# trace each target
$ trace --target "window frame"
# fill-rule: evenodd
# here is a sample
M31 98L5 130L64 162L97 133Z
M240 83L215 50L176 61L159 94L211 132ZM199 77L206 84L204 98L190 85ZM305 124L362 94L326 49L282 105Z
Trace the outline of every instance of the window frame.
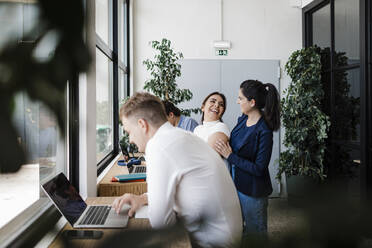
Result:
M2 247L33 247L42 239L45 234L53 228L62 216L55 206L46 195L42 191L40 186L39 189L40 198L26 208L0 229L0 243ZM76 112L69 111L66 114L66 120L65 124L66 130L66 155L65 159L66 163L66 172L70 177L74 172L80 168L75 168L71 163L71 158L75 156L76 148L78 149L78 144L73 144L73 148L69 146L74 142L70 139L71 131L77 128L71 125L71 121ZM67 109L69 110L73 107L70 105L73 101L70 96L75 87L70 87L71 83L68 83L65 92ZM74 78L68 81L71 82L77 78ZM77 82L76 84L76 88L78 88ZM78 181L78 177L74 179ZM71 133L75 135L74 131Z
M60 219L61 215L54 205L50 202L49 198L44 197L38 200L8 223L0 230L0 242L3 247L34 247L42 238L45 234L53 228L58 221ZM27 220L25 223L25 219ZM30 218L28 217L33 216Z
M125 52L124 63L120 61L119 48L119 33L118 29L119 13L118 14L119 6L119 0L112 0L112 16L108 16L113 20L108 22L113 26L108 28L112 30L112 49L101 39L96 32L96 46L113 64L113 108L113 150L106 155L97 165L97 176L99 176L102 172L119 153L119 81L120 83L119 77L120 75L119 70L123 70L125 79L127 85L123 86L127 89L126 96L129 96L129 68L128 70L129 61L129 0L124 0L123 3L123 19L126 23L123 24L124 39L122 42L124 43L123 48Z
M367 199L372 196L372 130L372 116L370 113L372 110L372 65L371 61L372 47L372 26L370 22L372 18L372 4L367 0L359 0L359 46L360 59L359 63L355 63L340 67L336 67L333 54L335 47L335 6L335 0L315 0L302 9L303 33L303 47L310 47L313 43L312 33L313 29L312 24L312 13L330 3L331 45L330 57L331 63L330 68L321 72L329 74L330 78L331 96L330 110L331 114L331 121L333 118L333 109L335 105L335 96L334 91L335 87L334 76L334 72L339 70L346 71L359 68L360 72L360 97L361 101L360 116L360 140L359 144L354 144L350 141L345 145L352 149L360 150L360 189L362 199ZM340 142L336 140L331 140L332 146L332 154L334 154L334 145ZM334 136L333 132L331 130L331 136Z
M68 108L68 138L67 136L68 147L67 151L68 157L68 177L71 183L77 190L79 193L79 178L80 172L79 174L80 169L79 164L79 148L80 144L79 140L79 76L75 75L73 79L71 84L68 84L68 103L69 101Z
M361 112L361 120L367 124L361 127L361 133L364 134L361 141L362 148L361 161L366 165L362 167L361 173L366 176L362 179L364 179L361 183L363 188L367 189L363 193L363 199L371 199L372 195L372 113L371 115L372 107L372 32L372 26L371 22L372 18L372 3L368 0L360 0L360 31L361 29L360 52L361 67L360 74L361 80L367 83L361 85L361 89L362 93L361 98L361 104L366 106L365 110Z

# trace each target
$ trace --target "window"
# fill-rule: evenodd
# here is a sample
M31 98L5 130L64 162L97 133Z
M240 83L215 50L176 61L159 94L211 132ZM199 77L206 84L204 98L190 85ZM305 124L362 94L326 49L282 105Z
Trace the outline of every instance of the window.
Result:
M20 93L15 99L15 107L13 120L17 127L19 134L18 140L29 153L28 164L23 166L19 172L14 174L0 174L0 211L5 214L0 215L0 244L6 246L11 242L28 242L22 238L25 231L32 236L31 246L45 233L45 222L42 226L38 225L46 219L58 220L59 216L58 212L48 199L41 193L39 185L63 171L78 189L79 185L79 170L78 166L79 158L79 88L77 84L71 82L73 86L68 85L64 98L67 107L66 122L67 129L64 137L59 130L56 119L43 104L31 101L25 93ZM96 100L97 116L97 137L101 146L97 146L97 157L98 171L99 173L118 152L118 107L120 99L128 95L128 52L128 0L98 0L91 4L96 4L96 66L96 78L97 96ZM38 36L38 21L40 13L37 1L0 1L0 51L11 37L15 43L28 44L33 42ZM53 51L47 43L40 50L41 59L48 57ZM28 40L24 40L25 34L32 30L32 34L28 36ZM79 80L79 75L75 75L74 82Z
M127 66L128 54L128 33L129 35L128 28L128 5L125 0L119 0L118 3L118 14L119 18L118 27L119 43L118 47L119 59L121 63L125 66ZM119 66L122 67L123 69L123 66Z
M313 41L319 46L323 48L328 47L330 47L331 41L331 33L330 12L330 4L328 4L313 13L312 17L313 23L312 22L313 30Z
M0 174L0 213L0 228L7 224L15 217L39 200L46 200L45 196L40 192L39 185L60 172L67 173L66 158L66 142L59 131L55 117L49 111L47 107L40 103L31 101L25 93L19 93L15 99L15 109L13 112L13 121L16 126L19 135L18 141L28 153L28 164L24 165L17 173L5 174ZM8 38L13 36L19 43L32 41L24 41L23 36L33 28L36 23L38 12L38 8L37 3L30 3L22 2L0 3L1 22L0 23L0 32L8 35L2 35L0 39L0 50ZM41 54L47 54L51 51L46 51ZM33 216L25 216L26 219Z
M331 44L331 37L330 8L330 4L328 4L316 11L312 14L312 28L313 26L312 34L313 44L315 44L323 49L325 49L330 48ZM323 68L330 68L330 61L323 61Z
M340 52L344 52L346 57L348 58L348 64L358 64L360 59L359 42L359 0L337 0L334 4L334 14L335 24L334 30L335 42L334 47L335 51Z
M39 189L39 184L45 182L55 175L60 172L66 173L67 168L65 161L66 155L65 150L65 142L61 139L56 120L46 107L39 103L33 102L24 94L20 94L16 99L16 108L14 118L14 122L17 126L19 136L18 140L23 146L28 153L28 164L24 165L17 173L4 174L0 174L0 211L7 214L0 215L0 228L11 220L36 201L39 200L42 195Z
M96 137L97 163L98 163L113 150L113 98L112 65L112 61L107 57L98 49L96 49L96 130L97 134Z
M113 34L112 30L113 22L112 18L113 14L112 12L113 4L112 6L113 1L111 0L97 0L95 1L96 5L96 22L95 20L96 28L96 33L109 48L112 49L113 47L113 39L112 34Z
M315 1L304 9L305 31L305 46L316 45L321 48L322 64L322 82L325 93L324 110L331 118L331 125L328 142L327 153L329 155L326 159L328 162L331 176L335 177L340 173L344 175L347 174L355 176L348 183L349 195L360 197L360 186L361 136L362 138L361 129L361 101L361 86L363 82L360 76L360 30L359 0L331 0L329 1Z
M119 108L122 103L123 103L123 98L124 100L127 96L128 89L127 84L128 84L127 81L128 77L127 77L125 72L121 69L119 69ZM123 136L124 130L121 124L119 127L119 141Z
M114 0L96 0L96 5L96 100L96 157L99 174L118 153L119 149L118 147L119 137L119 124L118 111L120 103L128 94L128 6L128 2L124 0L112 1Z
M370 21L372 17L372 6L371 1L363 0L360 7L361 10L367 10L361 16L361 23L365 23L365 25L361 25L360 29L361 37L363 37L365 30L368 30L367 34L365 39L361 39L361 50L364 52L361 52L361 80L367 83L361 85L361 91L364 93L361 95L361 99L366 98L366 107L363 112L363 105L361 109L362 115L362 122L365 118L366 125L361 127L362 132L361 133L362 144L365 143L366 145L362 152L362 161L365 161L365 167L363 167L362 173L366 175L365 180L361 183L365 183L367 190L366 194L371 200L372 192L372 173L370 173L372 170L372 86L372 50L371 46L372 42L372 24Z
M67 141L66 136L62 136L55 117L46 106L39 102L32 101L23 91L14 97L13 123L16 127L18 135L18 141L28 154L27 164L23 165L19 171L15 173L4 174L0 173L0 225L0 243L5 246L16 243L24 245L23 234L26 230L35 240L44 234L41 229L36 229L37 232L30 232L33 226L39 223L40 217L47 217L49 224L53 224L59 217L55 208L49 200L40 190L40 185L47 181L58 173L63 172L68 176ZM34 1L1 1L0 6L0 30L2 34L0 38L0 50L5 49L5 45L9 42L27 46L35 41L38 36L39 5ZM47 40L37 47L36 58L42 61L48 59L49 54L53 54L54 41ZM66 93L62 99L67 104ZM31 246L36 242L28 242ZM32 31L31 35L27 34Z

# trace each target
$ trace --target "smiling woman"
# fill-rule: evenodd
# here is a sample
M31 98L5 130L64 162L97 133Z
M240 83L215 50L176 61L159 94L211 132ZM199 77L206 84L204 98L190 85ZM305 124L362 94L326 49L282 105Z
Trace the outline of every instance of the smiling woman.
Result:
M222 117L226 109L226 100L225 96L221 93L217 92L212 92L205 98L202 104L202 125L197 126L194 130L194 134L201 138L208 143L212 147L216 140L221 139L225 142L229 141L230 133L229 129L226 124L222 122Z
M269 83L265 84L257 80L247 80L241 83L237 102L240 106L242 113L238 120L237 124L232 131L230 143L226 143L219 141L214 146L215 150L228 161L232 176L236 186L242 209L244 221L244 234L261 234L266 235L267 231L267 219L268 197L273 191L268 167L271 158L273 143L273 131L279 130L280 124L280 109L279 94L275 86Z

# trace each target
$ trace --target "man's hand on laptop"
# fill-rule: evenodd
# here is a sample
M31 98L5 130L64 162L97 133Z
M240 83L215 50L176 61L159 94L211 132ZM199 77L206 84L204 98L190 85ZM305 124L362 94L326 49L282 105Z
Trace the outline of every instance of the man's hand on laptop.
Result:
M115 210L117 214L119 214L124 204L128 204L132 207L129 209L128 216L130 217L134 216L135 212L144 205L148 205L148 201L147 194L137 195L127 193L119 197L117 197L114 201L112 205L112 206Z

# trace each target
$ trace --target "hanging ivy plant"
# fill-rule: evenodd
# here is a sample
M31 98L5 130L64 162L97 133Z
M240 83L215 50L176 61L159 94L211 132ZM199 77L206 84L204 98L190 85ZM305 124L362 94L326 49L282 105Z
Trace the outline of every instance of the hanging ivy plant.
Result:
M330 119L322 110L322 102L324 97L324 93L321 82L321 59L316 47L310 47L293 52L286 64L285 68L292 81L288 87L284 92L285 96L281 101L282 109L281 116L283 125L285 129L284 145L288 149L280 154L279 167L277 176L278 180L284 172L288 178L293 175L308 176L315 179L324 180L326 177L326 170L324 164L324 157L326 146L327 133L330 126Z

